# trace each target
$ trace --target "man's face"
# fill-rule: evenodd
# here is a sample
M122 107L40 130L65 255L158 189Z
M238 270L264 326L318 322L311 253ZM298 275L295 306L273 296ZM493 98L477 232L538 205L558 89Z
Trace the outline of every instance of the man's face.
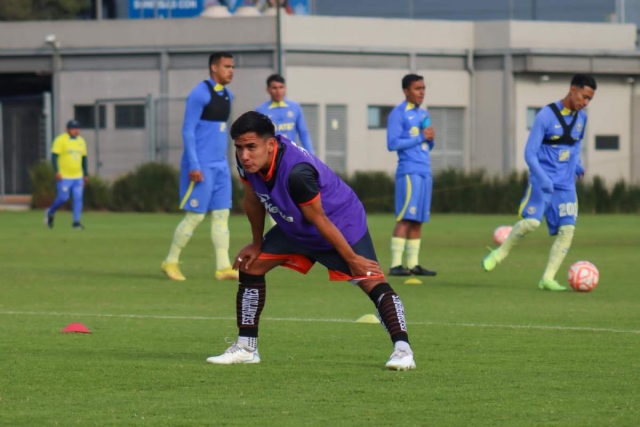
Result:
M211 65L211 74L215 81L220 84L225 85L229 84L232 81L234 73L234 58L228 58L222 57L217 64L215 63Z
M80 129L76 128L70 128L66 130L68 131L68 133L70 136L75 138L76 137L80 134Z
M235 139L234 144L236 151L236 155L245 171L249 173L255 173L259 171L267 172L270 167L275 146L275 138L262 138L254 132L248 132Z
M285 84L280 82L272 81L267 88L267 92L268 92L273 102L280 102L285 98L286 94L286 88Z
M595 90L588 86L582 88L575 86L570 86L570 95L569 97L572 110L577 111L581 110L587 107L590 102L593 98L595 94Z
M425 95L425 85L424 80L419 80L411 83L408 89L403 89L407 101L416 105L420 105L423 103Z

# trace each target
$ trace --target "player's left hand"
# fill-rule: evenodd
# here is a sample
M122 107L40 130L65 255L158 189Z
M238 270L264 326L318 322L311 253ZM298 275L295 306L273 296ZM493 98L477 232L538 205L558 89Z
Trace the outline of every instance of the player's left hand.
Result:
M244 270L249 270L254 261L257 260L262 251L260 246L253 243L250 243L242 248L236 257L232 268L235 270L239 270L241 268Z
M383 274L382 270L377 262L363 257L358 255L352 261L348 262L349 267L353 276L356 277L379 276Z
M435 130L433 126L429 126L423 130L423 134L425 138L426 141L432 141L435 139L436 135Z
M585 174L584 175L584 171L583 173L577 175L577 179L580 180L582 180L583 179Z
M84 176L83 178L83 182L85 186L88 183L89 179L89 177L88 176Z

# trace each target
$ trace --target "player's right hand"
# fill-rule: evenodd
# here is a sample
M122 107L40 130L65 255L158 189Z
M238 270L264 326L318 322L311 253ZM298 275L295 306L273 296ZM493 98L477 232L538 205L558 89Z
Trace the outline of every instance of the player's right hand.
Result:
M423 135L426 141L432 141L435 139L436 133L435 135L435 130L433 126L429 126L423 130Z
M189 172L189 179L194 182L199 182L204 181L204 178L202 172L199 170L192 170L190 171Z
M55 176L56 181L61 182L62 180L63 179L61 174L60 173L56 173Z
M541 183L541 188L543 192L544 193L548 194L552 194L554 191L553 183L552 180L547 177L544 178Z
M242 248L236 257L232 268L235 270L243 269L244 271L248 271L255 260L257 260L262 251L261 246L251 243Z

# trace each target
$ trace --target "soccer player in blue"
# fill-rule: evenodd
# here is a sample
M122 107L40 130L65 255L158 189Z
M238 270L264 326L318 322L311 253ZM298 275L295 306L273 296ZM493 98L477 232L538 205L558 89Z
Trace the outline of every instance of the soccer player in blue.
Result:
M286 97L286 89L285 80L280 74L273 74L267 78L267 92L270 96L270 100L256 107L256 111L268 116L274 124L276 128L276 134L282 135L306 149L309 153L314 154L313 148L309 133L301 106L297 103L287 98Z
M54 139L52 150L52 162L56 180L57 196L53 204L45 213L45 222L49 228L53 228L55 212L68 200L71 193L73 197L73 229L83 230L84 226L80 222L83 204L83 192L84 186L88 180L87 155L86 141L80 135L80 123L74 119L67 123L67 131Z
M391 241L392 262L389 276L408 276L412 275L435 276L436 272L424 268L419 265L419 255L422 223L428 222L430 217L432 181L430 152L434 145L435 131L430 122L430 116L426 109L420 107L425 98L425 85L423 77L415 74L408 74L402 80L402 87L406 100L393 109L388 118L387 133L387 147L389 151L397 151L399 159L395 177L395 206L396 224ZM406 248L408 269L402 265L403 254Z
M522 219L515 224L506 241L483 259L482 264L485 271L491 271L507 257L513 246L528 234L539 227L544 215L550 235L557 236L551 250L547 265L539 284L539 288L554 291L562 291L566 289L555 280L555 276L571 245L575 228L578 210L575 182L584 176L585 171L580 162L581 145L587 120L587 116L583 109L587 107L594 96L597 85L595 79L591 75L577 74L572 78L568 94L561 100L548 105L541 110L536 117L525 148L525 159L530 170L529 183L520 205L519 214Z
M238 280L238 273L231 268L228 252L229 248L228 220L231 206L232 192L231 178L226 154L228 145L227 134L227 123L230 114L233 95L225 86L231 82L234 74L234 60L231 54L224 52L218 52L211 55L209 59L210 78L198 84L189 95L186 102L186 107L182 132L184 148L181 164L180 181L180 208L188 212L175 231L169 254L160 267L171 280L186 280L178 266L180 252L185 247L199 223L204 219L206 213L210 211L212 216L211 237L216 251L216 279L221 280Z

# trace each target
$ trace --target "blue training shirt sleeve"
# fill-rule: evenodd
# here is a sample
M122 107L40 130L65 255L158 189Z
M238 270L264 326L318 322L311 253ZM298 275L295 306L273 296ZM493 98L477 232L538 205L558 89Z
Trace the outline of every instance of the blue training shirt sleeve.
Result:
M184 148L188 162L188 166L189 170L200 170L200 166L196 150L196 144L195 131L205 106L210 102L210 94L206 85L201 83L192 90L187 99L186 104L182 133Z
M525 160L530 170L531 174L542 187L543 191L552 191L553 187L553 182L546 174L540 165L538 157L538 153L541 148L545 134L544 113L543 109L536 117L528 138L525 148Z
M397 151L413 147L422 143L422 134L415 137L405 138L401 138L403 129L402 122L402 114L398 109L394 109L390 114L388 118L387 133L387 146L389 151Z
M301 106L300 105L296 105L297 114L296 127L302 145L309 153L314 154L312 143Z

